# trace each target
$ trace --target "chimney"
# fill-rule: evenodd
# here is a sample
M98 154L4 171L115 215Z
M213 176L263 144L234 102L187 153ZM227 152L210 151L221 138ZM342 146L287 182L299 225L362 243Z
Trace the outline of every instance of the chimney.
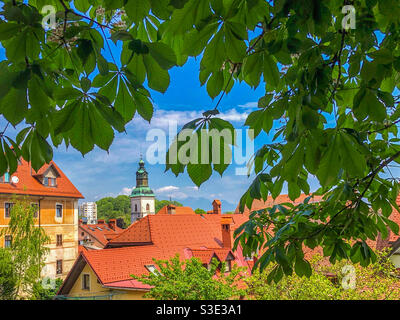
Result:
M108 226L109 224L109 228L115 231L116 221L116 219L109 219Z
M167 207L167 213L170 214L175 214L176 212L176 206L171 204L170 203Z
M376 250L380 251L381 250L386 249L384 248L390 247L390 238L391 232L389 228L388 229L388 235L387 239L383 239L381 233L379 232L377 237L376 246Z
M98 219L98 224L105 224L105 220L103 219Z
M223 248L227 248L231 249L232 247L232 241L230 224L232 223L232 218L230 217L224 217L221 219L222 237Z
M212 202L213 210L213 214L221 214L221 201L216 199Z

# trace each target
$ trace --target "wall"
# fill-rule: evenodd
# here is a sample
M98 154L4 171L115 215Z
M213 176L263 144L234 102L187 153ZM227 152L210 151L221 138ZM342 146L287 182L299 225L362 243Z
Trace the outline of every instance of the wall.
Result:
M121 300L146 300L142 297L145 293L144 291L124 290L117 290L105 288L99 283L95 274L91 268L87 263L84 268L78 277L70 291L68 295L70 297L86 297L90 299L94 296L98 296L102 299ZM90 290L83 290L82 288L83 274L90 274Z
M72 266L78 254L78 205L77 200L69 198L47 197L30 196L25 198L28 202L40 203L40 225L45 231L50 238L50 242L48 245L50 251L45 261L46 265L42 272L42 276L46 276L52 278L58 277L65 278ZM0 194L0 228L6 228L9 222L9 218L5 218L4 202L13 202L13 196L6 194ZM63 273L60 275L56 275L56 260L63 260ZM56 204L63 204L63 216L59 218L56 217ZM63 241L62 246L57 246L57 234L62 234ZM4 247L4 239L0 237L0 247ZM39 226L39 219L36 219L36 225Z

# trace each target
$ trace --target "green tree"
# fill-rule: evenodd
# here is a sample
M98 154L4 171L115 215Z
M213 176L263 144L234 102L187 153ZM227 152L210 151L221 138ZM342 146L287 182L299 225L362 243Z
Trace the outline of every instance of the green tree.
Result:
M206 211L200 208L197 208L195 211L196 214L206 214Z
M96 202L97 206L97 213L98 219L105 219L108 223L109 219L116 219L120 218L124 219L125 225L130 225L130 200L129 196L124 195L120 195L115 198L110 197L102 198Z
M238 288L237 283L241 278L242 269L238 268L233 268L231 272L227 275L222 272L217 272L217 270L224 270L226 263L220 263L217 259L213 258L209 268L204 267L199 259L193 258L184 261L180 261L179 254L169 260L159 260L153 259L158 269L153 273L146 274L140 276L131 276L145 284L152 286L151 290L144 295L147 297L162 300L224 300L232 298L238 298L243 294L243 290Z
M45 245L49 242L49 238L46 234L43 228L35 226L35 216L37 208L31 205L30 201L26 198L22 199L15 198L13 207L10 211L10 220L8 226L2 229L0 234L4 237L6 235L11 236L11 247L3 249L9 252L0 257L6 260L0 263L2 265L11 259L12 272L15 283L15 288L11 297L12 299L25 298L32 295L33 286L40 280L41 276L40 274L45 264L44 260L49 251Z
M0 14L0 42L6 54L0 65L0 112L8 122L0 136L0 175L7 171L14 173L19 155L31 163L35 170L51 160L53 147L64 143L86 154L96 146L109 150L116 131L121 132L136 113L146 120L151 121L153 110L149 88L164 93L170 84L169 68L184 65L189 57L201 56L199 79L212 99L220 95L216 105L183 127L194 135L204 129L206 133L197 140L199 147L204 140L212 143L206 154L198 153L198 159L189 163L177 161L175 151L180 150L188 139L174 142L167 156L167 169L178 175L186 170L193 182L199 186L215 171L222 175L230 163L232 140L215 139L216 133L231 132L234 139L232 124L218 117L220 100L240 81L254 88L262 86L266 93L258 100L258 109L248 115L245 125L253 130L256 138L262 131L274 139L256 151L250 165L256 177L241 199L240 208L251 207L253 200L279 196L283 186L287 185L290 199L294 200L303 192L310 193L309 177L316 176L322 188L317 192L326 196L321 204L307 203L254 214L246 225L236 233L247 255L266 247L258 266L262 268L276 261L280 266L275 278L299 270L301 275L307 267L301 252L303 245L312 248L320 244L333 261L350 256L353 261L366 265L377 259L365 240L375 238L378 232L387 234L387 227L397 234L399 228L389 217L398 192L398 183L390 177L388 166L399 161L398 126L400 119L397 90L400 68L400 3L395 0L278 0L274 1L258 0L128 0L50 0L45 3L56 8L56 29L45 30L41 24L43 0L5 1ZM343 22L345 5L353 5L356 11L356 29L349 29ZM7 135L7 128L26 122L14 140ZM122 50L111 50L112 40ZM270 225L274 226L273 234L266 233ZM346 240L357 239L351 246Z
M387 253L378 253L379 258L376 263L363 267L358 264L353 265L350 261L345 261L337 262L333 265L321 264L322 257L317 255L313 257L311 262L312 268L312 275L308 278L304 276L301 277L295 274L290 276L285 276L277 283L269 281L268 277L271 265L261 273L257 270L253 275L245 280L247 284L247 298L261 300L398 300L400 295L399 280L396 275L396 269L386 256ZM347 280L343 278L349 274L341 272L345 265L350 265L354 267L354 287L347 288L343 288L342 282ZM337 278L328 278L327 273Z
M162 208L167 205L172 204L178 207L184 206L181 203L177 201L161 200L155 199L155 211L156 213Z
M35 300L52 300L57 293L63 282L63 280L59 278L58 278L56 279L55 280L55 286L52 288L44 288L43 285L42 281L40 281L34 284L32 292L32 299Z
M4 248L0 248L0 300L11 300L15 296L17 284L17 280L12 258L11 254L9 249Z
M120 195L115 198L111 197L102 198L96 202L97 206L97 213L98 219L105 219L108 223L109 219L116 219L120 218L124 219L125 225L130 225L131 211L130 204L130 197L125 195ZM176 201L163 200L159 200L155 199L155 212L157 212L166 205L173 204L176 206L182 206L182 204Z

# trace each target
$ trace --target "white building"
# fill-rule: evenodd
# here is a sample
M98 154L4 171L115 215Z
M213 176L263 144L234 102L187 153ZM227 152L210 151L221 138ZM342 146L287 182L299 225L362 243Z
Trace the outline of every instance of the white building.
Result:
M149 214L155 214L155 196L153 192L149 187L148 182L148 174L144 166L144 161L141 159L139 162L139 168L136 174L136 186L133 190L130 197L131 199L131 224L137 220L144 217Z
M79 216L87 219L87 224L97 224L97 204L94 202L86 202L79 206Z

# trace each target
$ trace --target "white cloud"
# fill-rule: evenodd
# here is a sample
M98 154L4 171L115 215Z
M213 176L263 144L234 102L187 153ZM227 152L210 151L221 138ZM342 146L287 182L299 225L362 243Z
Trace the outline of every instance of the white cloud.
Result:
M171 198L171 200L179 199L177 200L182 200L188 198L188 195L182 192L178 192L180 191L176 192L172 192L171 194L167 194L169 195L167 196Z
M258 106L258 102L248 102L242 105L239 105L240 108L251 109L257 108Z
M185 193L181 191L179 191L180 189L179 187L170 185L171 186L167 186L159 188L155 190L156 194L160 194L164 197L167 197L172 199L173 200L177 199L182 200L188 198L188 195Z
M126 187L124 187L119 194L120 195L130 195L133 189L133 186L132 188Z
M174 186L170 185L171 186L167 186L156 189L156 192L159 193L164 193L168 192L175 191L179 190L179 187Z

